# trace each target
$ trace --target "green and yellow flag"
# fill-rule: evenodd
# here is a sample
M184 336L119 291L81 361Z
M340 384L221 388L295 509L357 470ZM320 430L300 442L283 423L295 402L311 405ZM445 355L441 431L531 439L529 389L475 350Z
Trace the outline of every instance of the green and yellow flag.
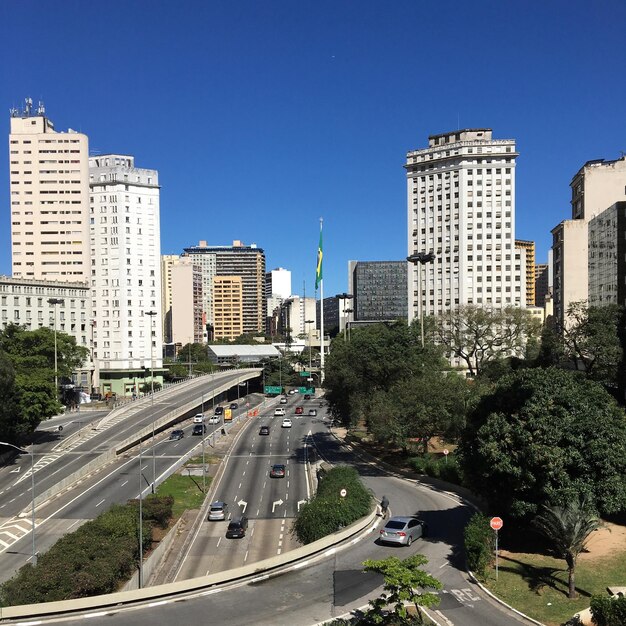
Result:
M319 285L323 278L323 270L322 265L323 259L322 236L322 231L320 227L320 235L317 256L316 278L315 285L316 290L319 286Z

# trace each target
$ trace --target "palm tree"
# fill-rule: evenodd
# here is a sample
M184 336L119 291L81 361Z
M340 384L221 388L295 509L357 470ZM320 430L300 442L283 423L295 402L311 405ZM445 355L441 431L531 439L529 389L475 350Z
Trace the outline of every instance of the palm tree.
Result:
M566 561L568 569L568 596L571 600L577 597L575 586L575 569L578 556L585 548L589 535L604 525L595 512L588 507L584 499L572 501L564 506L555 506L543 505L541 512L533 521L538 530L551 542L555 554Z

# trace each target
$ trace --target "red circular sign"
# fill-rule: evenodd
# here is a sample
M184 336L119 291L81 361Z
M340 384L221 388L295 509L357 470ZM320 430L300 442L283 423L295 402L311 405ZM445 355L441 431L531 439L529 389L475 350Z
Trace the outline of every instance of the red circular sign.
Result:
M497 531L500 530L503 526L503 520L499 517L492 517L490 521L490 525L492 529Z

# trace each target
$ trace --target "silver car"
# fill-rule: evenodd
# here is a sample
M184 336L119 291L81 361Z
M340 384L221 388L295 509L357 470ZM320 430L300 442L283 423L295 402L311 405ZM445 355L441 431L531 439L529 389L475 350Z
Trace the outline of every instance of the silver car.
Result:
M384 527L380 531L379 541L383 543L390 543L410 546L414 539L427 536L427 526L425 522L415 517L394 516L388 520Z
M207 517L208 521L218 521L225 520L228 515L228 508L227 504L221 501L214 501L210 506L208 518Z

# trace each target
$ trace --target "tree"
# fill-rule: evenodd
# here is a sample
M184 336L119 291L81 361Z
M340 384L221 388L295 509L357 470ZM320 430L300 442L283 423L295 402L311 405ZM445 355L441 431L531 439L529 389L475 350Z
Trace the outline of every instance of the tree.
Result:
M577 597L575 586L575 571L578 555L584 550L590 534L602 526L602 523L595 512L587 507L584 500L575 499L562 506L542 505L540 514L532 522L551 543L555 554L566 561L568 569L568 596L571 600Z
M458 450L464 475L470 488L487 499L493 508L517 518L533 517L543 503L562 505L572 499L585 498L589 505L602 513L613 513L626 508L626 424L623 411L601 385L587 379L581 374L555 368L543 369L537 368L519 370L503 378L492 391L483 397L468 417Z
M365 617L378 625L386 622L385 611L392 609L395 624L402 623L410 623L410 617L405 602L411 602L415 607L421 623L421 616L420 607L429 607L438 605L440 600L437 594L425 591L427 589L440 590L443 586L441 582L420 568L429 561L422 554L416 554L403 560L393 557L381 560L368 560L363 563L365 572L374 572L382 574L384 579L383 587L384 591L381 596L369 602L371 608L366 612Z
M471 376L479 374L484 365L491 361L512 356L524 358L527 341L533 340L539 335L540 324L524 309L516 307L507 307L503 309L485 308L474 305L465 305L449 311L433 319L429 325L434 341L444 345L448 351L465 362Z

